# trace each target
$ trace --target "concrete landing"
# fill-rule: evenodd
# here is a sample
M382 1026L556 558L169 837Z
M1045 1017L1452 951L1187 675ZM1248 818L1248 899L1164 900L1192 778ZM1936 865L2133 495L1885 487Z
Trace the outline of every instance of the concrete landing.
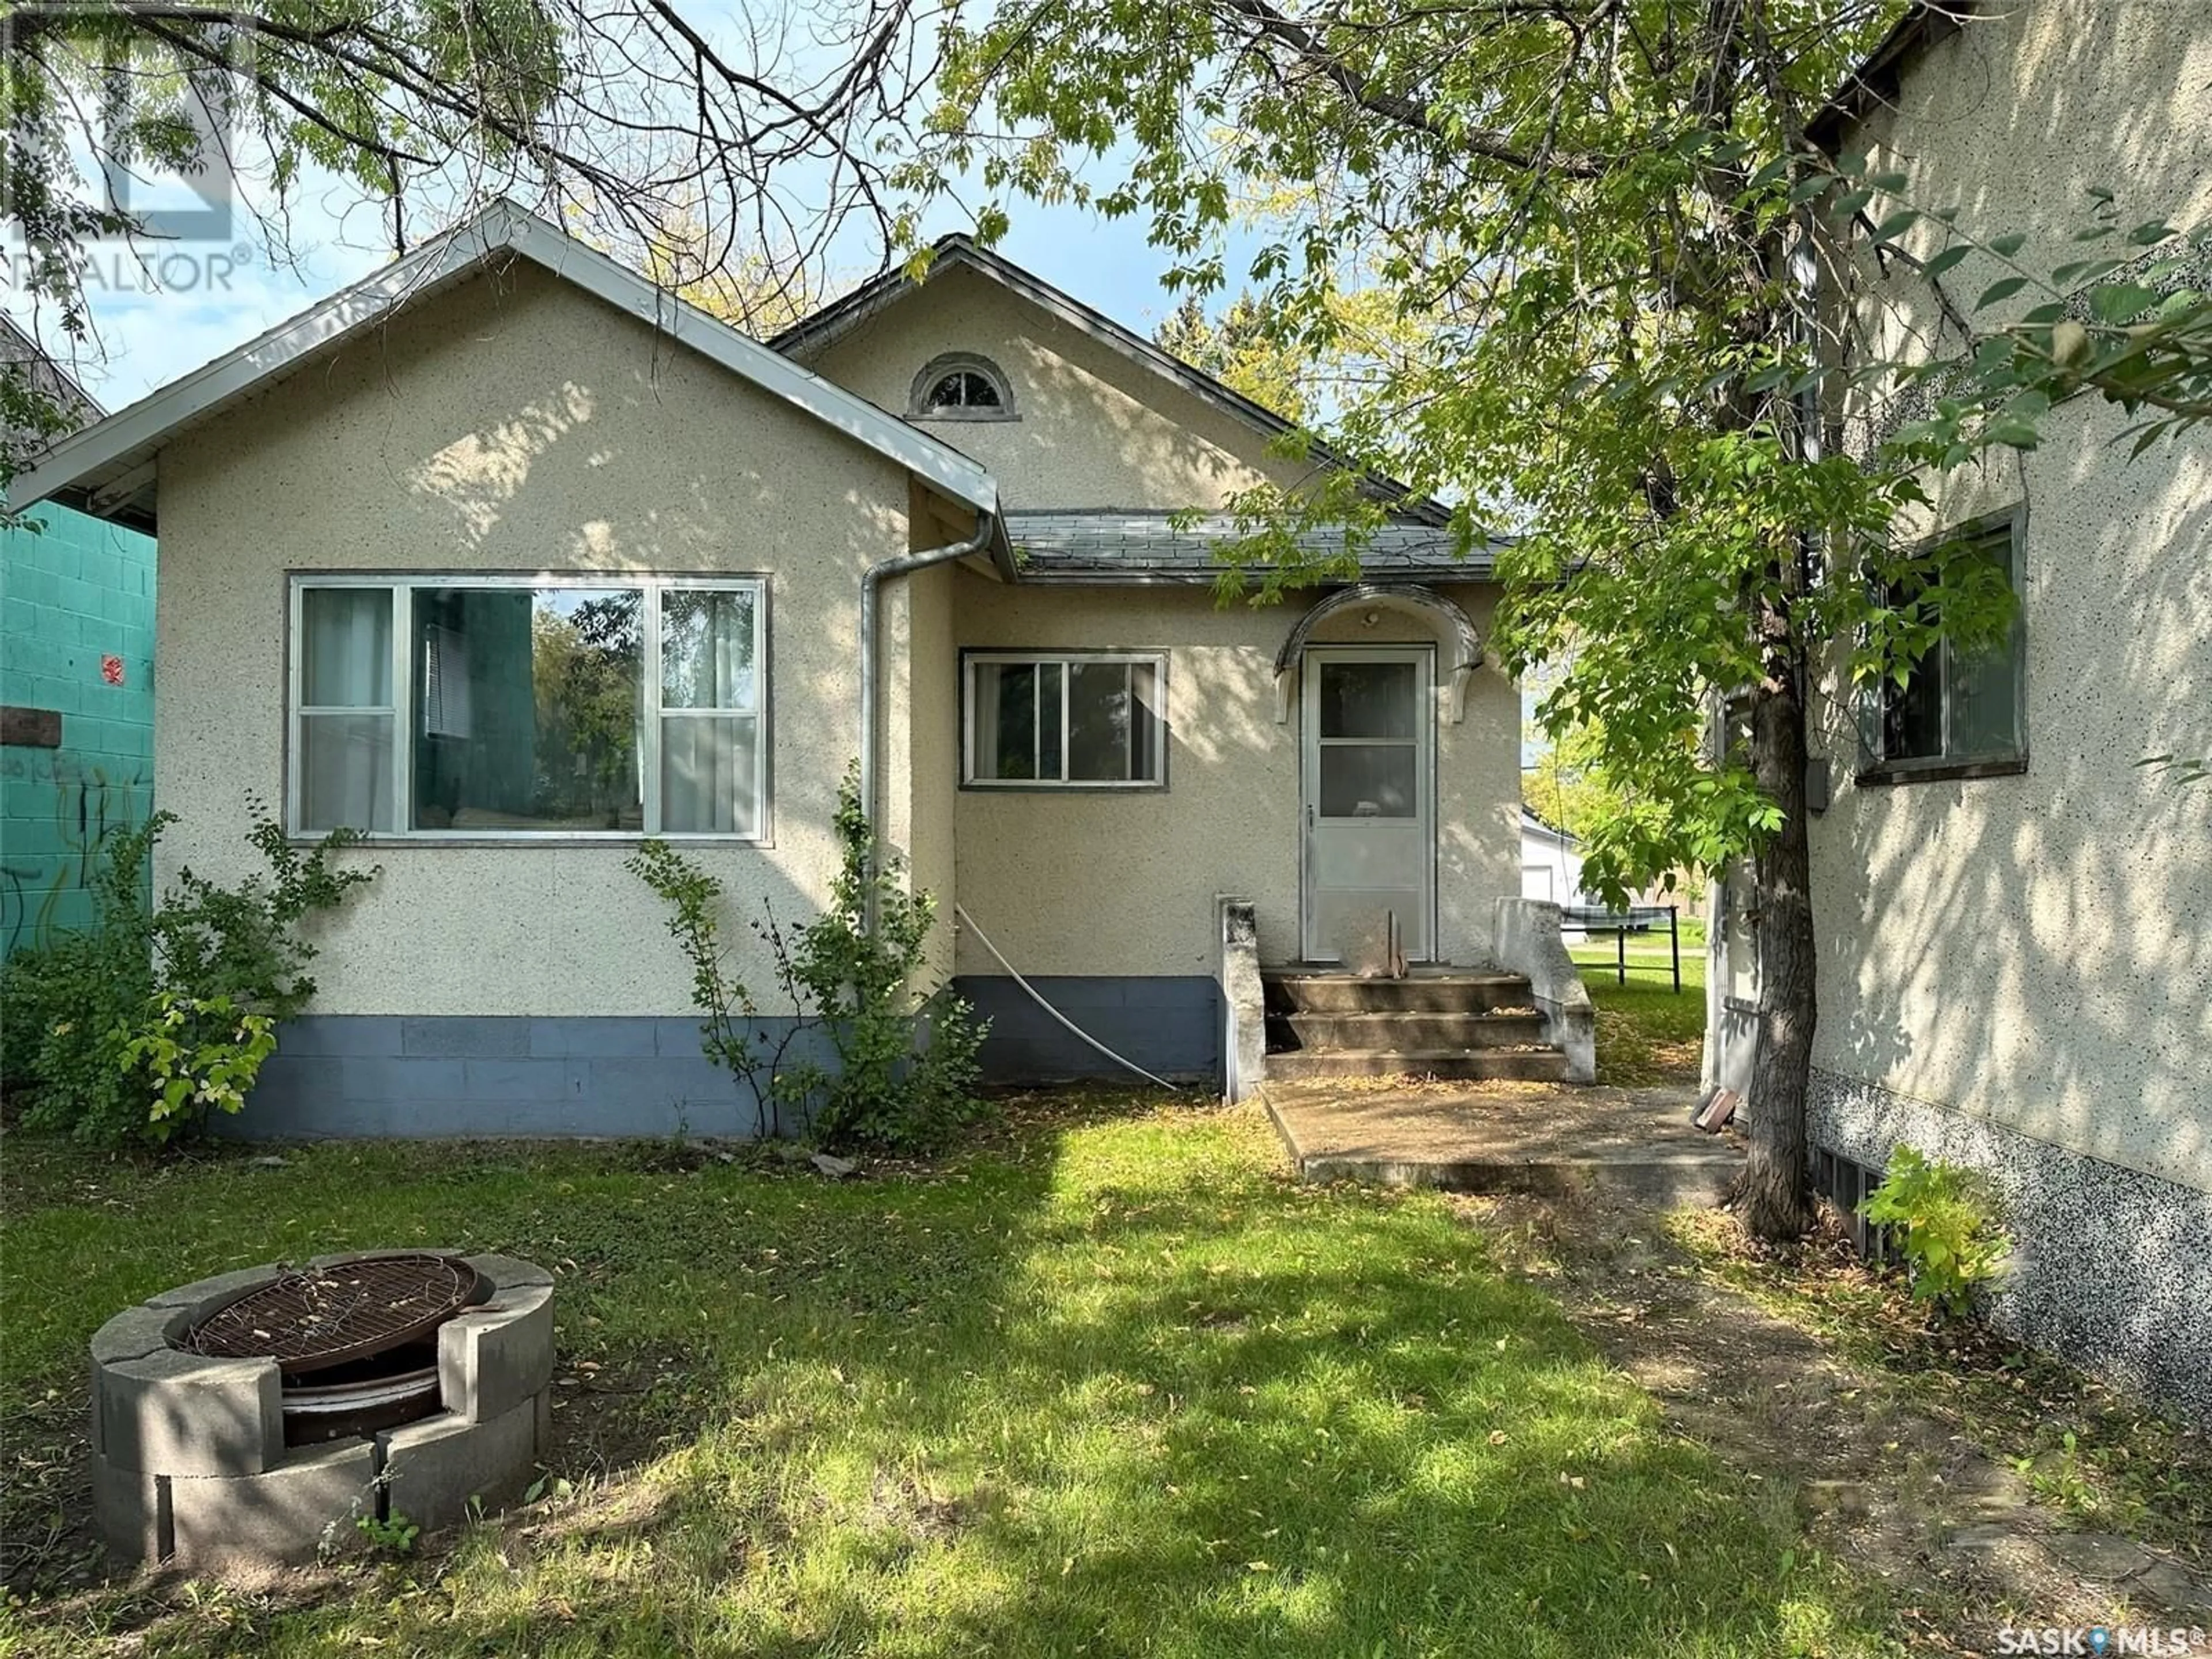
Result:
M1528 1085L1461 1085L1406 1082L1270 1082L1260 1091L1296 1171L1310 1182L1349 1180L1466 1192L1559 1194L1608 1188L1638 1201L1666 1206L1713 1206L1721 1200L1742 1160L1740 1139L1704 1134L1687 1123L1698 1091L1688 1086L1637 1090Z

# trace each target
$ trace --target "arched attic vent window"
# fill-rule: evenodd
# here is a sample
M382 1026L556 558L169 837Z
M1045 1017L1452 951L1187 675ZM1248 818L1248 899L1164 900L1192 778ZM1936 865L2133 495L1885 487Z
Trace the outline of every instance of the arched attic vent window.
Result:
M940 355L925 366L914 382L909 412L914 418L985 421L1017 419L1010 386L1003 373L989 359L964 352Z

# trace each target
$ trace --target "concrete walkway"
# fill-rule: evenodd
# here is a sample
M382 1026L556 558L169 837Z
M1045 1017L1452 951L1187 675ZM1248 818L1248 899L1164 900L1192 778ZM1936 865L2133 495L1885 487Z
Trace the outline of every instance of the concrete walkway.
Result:
M1687 1086L1632 1090L1548 1085L1469 1085L1379 1079L1264 1084L1261 1096L1297 1174L1311 1182L1351 1180L1478 1193L1521 1192L1554 1195L1605 1187L1650 1204L1711 1206L1720 1201L1742 1160L1740 1139L1699 1133L1687 1122L1698 1091Z

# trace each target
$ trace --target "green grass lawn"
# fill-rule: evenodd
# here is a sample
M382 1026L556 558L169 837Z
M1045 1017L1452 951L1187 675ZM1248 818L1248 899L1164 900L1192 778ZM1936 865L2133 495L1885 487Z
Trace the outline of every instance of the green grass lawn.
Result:
M1618 982L1614 940L1608 939L1570 948L1597 1010L1598 1081L1627 1086L1697 1082L1705 1014L1705 964L1702 925L1693 946L1686 921L1681 945L1681 991L1674 991L1667 939L1632 937L1628 942L1628 973L1626 985Z
M1759 1655L1888 1651L1886 1612L1804 1549L1787 1494L1741 1481L1662 1427L1650 1399L1602 1363L1542 1295L1504 1274L1490 1241L1439 1198L1291 1185L1257 1113L1099 1098L1013 1103L1006 1126L954 1158L836 1185L782 1165L659 1148L342 1146L289 1150L285 1168L254 1167L240 1155L148 1170L15 1139L0 1290L8 1505L0 1518L25 1598L0 1612L0 1650L94 1651L107 1632L147 1654L797 1655ZM84 1341L104 1316L179 1280L276 1257L413 1243L518 1253L559 1272L561 1443L553 1473L574 1486L408 1559L341 1567L272 1601L173 1588L36 1589L70 1534L54 1523L80 1460Z

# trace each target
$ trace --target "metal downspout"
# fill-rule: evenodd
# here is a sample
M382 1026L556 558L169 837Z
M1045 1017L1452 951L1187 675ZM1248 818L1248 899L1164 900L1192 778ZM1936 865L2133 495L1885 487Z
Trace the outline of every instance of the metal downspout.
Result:
M988 546L998 520L995 512L980 512L977 534L961 542L899 555L868 567L863 574L860 596L860 741L858 781L860 807L870 825L872 856L878 817L877 793L878 639L878 592L885 580L981 551ZM875 921L872 888L866 921L872 932Z

